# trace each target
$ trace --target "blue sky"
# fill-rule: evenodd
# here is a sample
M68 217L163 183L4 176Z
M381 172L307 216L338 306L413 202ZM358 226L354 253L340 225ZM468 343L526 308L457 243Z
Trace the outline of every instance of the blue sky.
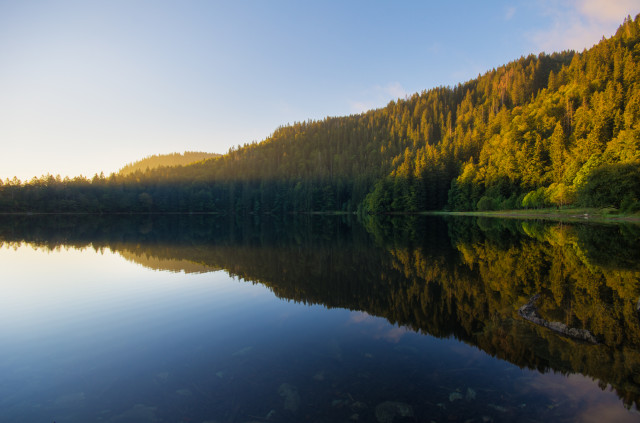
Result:
M581 50L613 34L626 16L640 13L640 0L440 1L172 1L0 1L0 179L16 176L24 180L47 173L73 176L116 171L125 164L151 154L190 151L226 152L231 146L264 139L278 126L298 121L357 113L386 105L391 100L437 86L457 84L524 55L568 49Z

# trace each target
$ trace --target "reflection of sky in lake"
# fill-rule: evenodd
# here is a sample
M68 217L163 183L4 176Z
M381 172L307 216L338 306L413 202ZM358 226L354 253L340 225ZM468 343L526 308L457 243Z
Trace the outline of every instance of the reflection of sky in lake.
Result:
M465 421L471 418L487 421L510 421L514 419L602 421L635 421L639 416L624 409L614 393L601 390L594 381L577 375L538 374L492 358L475 347L450 339L439 339L409 331L366 313L298 304L278 299L262 285L232 279L223 271L204 274L157 272L127 261L108 250L97 252L92 249L47 252L23 246L0 249L0 344L0 415L11 421L103 422L190 421L380 421L386 417L421 421L427 417L435 421ZM398 403L411 405L411 415L401 416Z

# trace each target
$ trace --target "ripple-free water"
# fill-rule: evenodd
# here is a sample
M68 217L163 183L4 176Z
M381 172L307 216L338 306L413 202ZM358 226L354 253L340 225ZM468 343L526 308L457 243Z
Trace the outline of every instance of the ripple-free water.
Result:
M634 361L627 361L627 374L602 375L589 363L572 363L572 354L577 360L614 359L617 346L603 338L603 344L587 345L517 318L516 308L527 300L528 292L513 298L513 310L505 310L497 285L476 285L457 297L449 290L463 278L455 266L466 266L478 277L515 250L506 246L479 262L465 249L487 247L487 239L478 244L420 247L415 241L391 246L365 239L283 242L200 242L188 245L157 240L126 243L71 241L54 246L26 237L22 240L6 239L0 253L0 418L1 422L376 422L639 421L634 405L639 385ZM638 291L635 269L621 269L630 284L623 289ZM184 268L159 270L158 261L185 262ZM629 383L614 392L610 384L620 384L620 377ZM380 264L380 255L389 255L389 262ZM625 343L627 354L639 354ZM201 265L195 273L187 263ZM585 297L572 294L574 304ZM423 253L430 248L447 253ZM475 310L485 310L484 316L473 315ZM415 257L421 247L424 260Z

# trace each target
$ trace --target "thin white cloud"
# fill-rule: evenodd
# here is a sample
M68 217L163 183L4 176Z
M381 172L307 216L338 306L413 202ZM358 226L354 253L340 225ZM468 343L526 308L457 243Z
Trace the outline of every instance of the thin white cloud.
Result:
M514 16L516 12L516 8L514 7L508 7L505 12L504 19L508 21L509 20Z
M375 320L375 318L365 312L352 312L349 319L350 322L354 323L371 322Z
M426 49L430 52L436 54L440 53L442 49L442 46L440 42L437 41L433 41Z
M387 341L394 343L398 343L405 334L409 332L408 328L402 327L394 327L384 332L381 337Z
M640 1L636 0L581 0L576 2L578 9L584 16L597 21L616 24L620 24L624 17L634 12L636 13L640 11Z
M374 102L368 101L351 101L350 103L349 101L350 108L352 113L362 113L382 106L379 104L375 104Z
M358 100L349 101L350 108L353 113L361 113L373 109L385 106L389 101L401 98L405 98L408 94L399 82L391 82L383 86L378 85L366 90L362 95L363 98Z
M384 87L382 87L382 91L392 97L397 98L404 98L407 94L407 93L404 89L399 82L393 82L389 84L388 84Z
M640 10L640 0L573 0L569 1L551 0L540 3L542 14L550 18L550 26L529 34L528 36L535 50L550 53L556 51L572 49L578 51L591 47L605 37L611 36L628 15L635 16Z

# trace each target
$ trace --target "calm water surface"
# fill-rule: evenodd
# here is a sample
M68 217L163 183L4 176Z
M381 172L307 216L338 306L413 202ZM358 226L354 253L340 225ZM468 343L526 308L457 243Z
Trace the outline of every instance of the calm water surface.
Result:
M491 220L418 218L358 223L340 218L307 218L288 221L243 221L199 216L191 217L69 218L8 218L0 227L0 422L365 422L640 421L636 407L640 394L640 323L637 306L640 290L640 235L636 227L595 227ZM529 303L531 314L518 311Z

